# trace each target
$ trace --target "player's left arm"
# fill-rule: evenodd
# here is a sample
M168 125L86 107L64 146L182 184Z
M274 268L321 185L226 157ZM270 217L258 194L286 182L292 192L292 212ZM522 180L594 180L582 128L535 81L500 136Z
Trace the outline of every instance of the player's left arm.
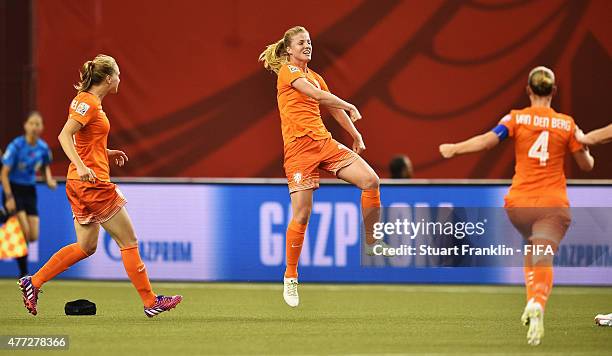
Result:
M347 115L345 111L341 109L328 107L329 111L334 118L340 125L343 129L349 133L353 139L352 150L358 154L362 153L366 148L362 136L356 128L351 118Z
M444 158L451 158L456 155L478 152L491 149L504 140L509 137L513 137L514 133L514 122L512 119L512 113L511 113L504 116L492 130L483 134L475 136L467 140L453 144L441 144L439 147L439 151Z

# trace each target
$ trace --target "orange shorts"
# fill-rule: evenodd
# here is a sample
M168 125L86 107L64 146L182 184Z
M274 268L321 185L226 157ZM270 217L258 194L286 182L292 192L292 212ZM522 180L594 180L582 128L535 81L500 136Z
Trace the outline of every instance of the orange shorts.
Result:
M318 168L322 169L335 175L340 169L345 167L357 160L359 156L350 149L332 138L328 138L321 140L314 140L307 136L302 136L284 146L284 167L287 178L290 193L303 190L316 189L319 187L319 175Z
M66 192L74 217L79 224L104 223L114 216L127 202L122 193L114 183L109 182L97 181L94 183L70 179L66 183Z
M560 196L547 196L543 195L539 196L529 196L515 195L511 197L507 195L504 199L505 203L504 207L508 208L521 207L569 207L569 202L566 197Z
M507 215L514 226L521 234L525 239L530 240L536 239L541 240L548 240L559 244L565 235L571 222L571 214L567 199L561 197L545 196L530 197L525 196L523 197L514 197L510 199L505 198L505 207Z

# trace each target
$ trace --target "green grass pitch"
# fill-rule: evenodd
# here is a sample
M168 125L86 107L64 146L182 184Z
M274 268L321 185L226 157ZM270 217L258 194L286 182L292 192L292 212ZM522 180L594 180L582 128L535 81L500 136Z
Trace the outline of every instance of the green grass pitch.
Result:
M163 294L181 293L185 299L177 308L152 319L145 318L138 295L128 282L52 281L45 286L39 300L39 316L33 317L24 309L15 280L0 280L0 335L70 335L69 351L44 351L51 354L106 355L179 355L183 354L286 355L350 354L354 355L465 354L531 354L544 355L563 354L598 355L609 354L612 349L612 327L595 327L593 320L595 313L612 312L612 288L555 287L547 308L545 323L546 334L540 347L526 345L526 329L519 320L524 304L524 290L518 286L433 286L411 285L344 285L300 284L301 305L293 310L282 302L282 284L208 283L153 283L156 292ZM98 316L69 317L64 315L63 308L66 301L82 298L90 299L97 304ZM0 350L0 354L19 354L28 352Z

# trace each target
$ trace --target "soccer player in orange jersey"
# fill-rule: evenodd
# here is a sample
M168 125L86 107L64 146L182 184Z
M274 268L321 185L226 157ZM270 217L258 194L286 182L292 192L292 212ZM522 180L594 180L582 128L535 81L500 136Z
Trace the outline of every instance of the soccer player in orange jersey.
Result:
M549 247L555 252L568 227L571 220L566 190L566 180L564 172L564 157L567 152L571 153L582 170L590 171L595 161L588 151L576 138L577 128L572 117L554 111L551 107L551 100L556 90L554 73L550 69L541 66L533 69L528 76L527 92L532 106L519 110L514 110L502 118L497 126L491 131L456 144L441 144L439 149L443 157L450 158L457 155L490 149L509 136L515 140L515 172L509 192L505 198L505 207L510 220L529 244L543 246L544 251ZM527 304L521 319L529 328L527 337L529 345L538 345L544 333L543 319L545 306L553 285L552 256L536 252L537 248L532 247L533 253L525 257L525 273Z
M107 140L110 129L110 122L102 108L102 102L107 94L117 94L120 81L118 64L111 56L99 55L94 59L86 62L81 69L80 81L75 87L79 92L70 105L68 118L58 138L63 149L71 162L67 173L66 191L73 213L77 242L64 247L54 254L48 262L34 275L21 278L18 283L22 291L24 304L31 314L36 315L38 294L42 285L77 262L92 255L96 250L100 226L106 230L120 247L123 264L130 279L142 299L145 316L151 317L175 307L182 300L182 296L164 296L153 293L145 267L140 257L136 235L125 207L126 201L117 187L110 180L109 160L122 167L129 159L123 151L107 149Z
M284 276L284 300L290 307L296 307L299 303L297 266L312 206L313 191L319 187L319 168L332 173L339 178L359 187L362 191L361 200L368 254L372 252L374 245L384 243L373 239L371 226L378 220L380 205L379 179L376 173L359 155L366 148L361 135L352 123L362 118L356 107L332 94L322 77L307 66L312 57L313 48L309 34L305 28L298 26L286 31L282 39L268 46L259 57L265 68L277 74L277 98L281 121L281 128L284 145L284 167L287 178L291 200L293 216L287 228L286 241L286 268ZM337 121L353 138L352 150L333 139L323 123L320 112L320 105L325 106Z

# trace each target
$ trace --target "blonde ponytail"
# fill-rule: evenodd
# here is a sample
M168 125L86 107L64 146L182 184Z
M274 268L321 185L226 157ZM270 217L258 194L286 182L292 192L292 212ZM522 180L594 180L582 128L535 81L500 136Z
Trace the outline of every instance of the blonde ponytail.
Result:
M116 62L114 58L103 54L100 54L93 59L84 63L80 71L80 81L73 87L80 92L88 90L93 85L101 83L108 75L113 75L115 71Z
M279 69L284 63L288 62L285 44L283 38L275 43L268 45L264 51L260 54L259 59L260 62L263 62L264 68L278 74Z
M303 26L295 26L285 32L283 38L276 42L267 46L265 50L259 55L259 61L263 62L264 68L278 74L279 71L282 65L289 62L287 49L291 44L292 37L297 34L303 32L308 32Z
M94 65L93 61L88 61L83 64L80 73L80 79L79 83L75 84L74 86L79 92L87 90L91 86L91 82L93 74Z

